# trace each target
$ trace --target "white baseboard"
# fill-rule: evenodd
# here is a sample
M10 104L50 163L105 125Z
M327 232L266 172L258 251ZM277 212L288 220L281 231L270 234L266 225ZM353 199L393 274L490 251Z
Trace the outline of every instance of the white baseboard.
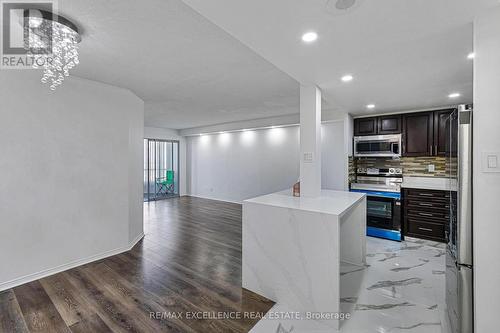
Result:
M145 235L144 232L140 232L142 233L140 234L129 243L129 245L128 250L125 251L127 251L131 250Z
M61 265L17 278L6 282L0 283L0 292L27 283L52 275L86 264L128 251L132 249L144 236L144 233L142 233L134 239L126 246L115 249L98 254L82 259L77 260Z
M218 201L226 202L236 204L240 204L240 205L244 202L240 201L235 201L224 199L222 199L214 197L203 196L190 194L186 194L185 196L189 196L198 198L211 200Z

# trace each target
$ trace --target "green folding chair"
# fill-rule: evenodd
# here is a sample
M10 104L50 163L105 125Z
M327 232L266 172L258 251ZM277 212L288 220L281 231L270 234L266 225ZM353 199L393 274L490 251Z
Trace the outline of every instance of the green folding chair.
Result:
M173 194L175 193L174 180L174 171L172 170L167 170L166 173L166 177L157 178L156 181L156 185L157 189L156 194Z

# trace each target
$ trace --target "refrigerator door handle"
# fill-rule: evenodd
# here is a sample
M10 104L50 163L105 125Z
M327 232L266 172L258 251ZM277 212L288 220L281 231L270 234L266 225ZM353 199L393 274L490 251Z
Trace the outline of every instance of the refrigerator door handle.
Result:
M472 115L470 110L459 111L459 120L458 147L459 151L458 168L458 194L458 224L457 228L458 238L458 263L465 265L473 265L472 256L472 171Z
M461 332L473 332L473 272L471 268L463 266L458 266L459 278L459 296L458 294L460 317L459 316Z

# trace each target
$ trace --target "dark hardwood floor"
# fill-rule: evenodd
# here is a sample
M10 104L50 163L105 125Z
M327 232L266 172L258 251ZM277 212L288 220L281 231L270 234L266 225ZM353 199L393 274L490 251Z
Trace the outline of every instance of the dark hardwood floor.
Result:
M145 238L130 251L29 283L0 293L0 332L158 332L247 332L274 303L241 288L241 205L189 197L183 197L144 204ZM219 320L213 316L222 316L221 312L232 318ZM254 318L245 318L244 312L251 313Z

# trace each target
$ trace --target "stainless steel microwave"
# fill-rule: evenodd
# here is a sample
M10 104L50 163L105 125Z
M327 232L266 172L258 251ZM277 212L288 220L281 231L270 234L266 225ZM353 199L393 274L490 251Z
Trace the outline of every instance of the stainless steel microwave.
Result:
M397 134L395 135L389 135L367 136L358 136L354 137L354 157L401 157L401 134Z

